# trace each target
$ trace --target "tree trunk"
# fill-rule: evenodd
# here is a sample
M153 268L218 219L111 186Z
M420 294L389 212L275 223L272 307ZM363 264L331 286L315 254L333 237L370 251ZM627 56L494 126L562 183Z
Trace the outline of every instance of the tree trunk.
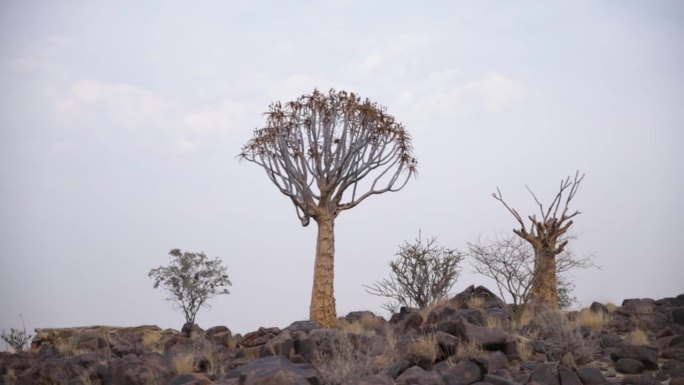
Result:
M322 326L328 328L335 326L337 320L334 293L334 217L327 215L320 215L316 220L318 228L317 242L313 285L310 309L310 319L316 321Z
M530 294L530 298L540 304L545 305L552 309L558 309L557 283L556 278L556 268L555 253L551 250L545 248L535 249L535 262L532 280L532 285Z

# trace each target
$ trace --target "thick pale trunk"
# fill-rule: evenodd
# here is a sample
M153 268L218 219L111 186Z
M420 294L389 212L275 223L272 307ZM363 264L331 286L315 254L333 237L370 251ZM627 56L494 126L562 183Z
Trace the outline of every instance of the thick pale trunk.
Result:
M543 249L535 249L535 263L530 294L531 299L537 303L547 306L553 309L558 309L558 304L555 253L549 250Z
M310 319L316 321L324 327L330 328L336 325L336 310L334 294L334 220L332 216L321 216L316 219L318 227L318 231L313 285L310 309Z

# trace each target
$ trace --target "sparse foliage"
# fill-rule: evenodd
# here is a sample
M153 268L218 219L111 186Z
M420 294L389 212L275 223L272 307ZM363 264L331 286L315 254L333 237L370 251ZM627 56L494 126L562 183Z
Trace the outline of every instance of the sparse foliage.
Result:
M540 219L535 214L528 216L530 223L528 227L520 214L506 203L499 188L492 196L499 201L514 217L520 225L520 229L514 229L513 232L521 238L530 243L535 253L534 269L532 275L532 282L529 295L541 303L552 308L558 308L557 277L556 256L562 253L567 245L569 238L563 237L573 223L572 218L581 213L579 211L569 212L569 204L574 197L585 174L580 175L578 170L573 180L568 177L561 181L559 190L552 202L546 209L529 187L525 186L539 207Z
M391 313L395 312L402 306L424 308L444 297L455 283L460 273L459 264L465 257L464 253L457 250L439 246L434 237L424 241L419 234L414 243L405 242L398 251L396 259L389 262L390 270L390 277L376 282L370 286L363 285L369 294L385 297L391 299L382 306Z
M161 266L150 271L148 275L154 280L154 288L161 286L168 291L170 295L167 299L175 303L184 313L187 323L194 324L196 315L201 306L208 306L207 301L215 295L230 294L226 287L232 285L226 270L218 258L210 261L203 252L184 252L178 249L174 249L169 252L172 263L168 266Z
M24 324L23 318L20 314L20 318L22 319L22 329L10 328L9 334L3 329L0 334L0 338L4 341L13 349L17 352L22 351L25 349L33 335L27 332L26 328Z
M290 199L303 226L307 226L312 218L317 222L318 230L314 276L309 317L326 327L333 327L337 321L333 286L334 276L334 221L341 211L353 208L370 196L401 190L416 171L416 160L413 156L410 136L400 124L380 106L367 99L363 100L354 93L330 91L326 94L315 90L311 95L305 95L292 102L271 104L266 116L266 127L255 129L254 136L242 149L240 157L261 166L280 192Z

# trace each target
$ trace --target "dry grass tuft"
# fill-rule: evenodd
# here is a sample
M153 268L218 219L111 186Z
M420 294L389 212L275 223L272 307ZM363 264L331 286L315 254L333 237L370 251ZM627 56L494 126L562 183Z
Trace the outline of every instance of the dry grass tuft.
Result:
M594 338L585 338L577 322L570 321L565 314L559 311L548 310L539 312L534 319L529 325L530 329L530 336L538 340L542 345L542 351L550 361L560 361L564 354L570 352L580 361L588 362L594 359L599 350L598 341Z
M154 352L163 353L163 346L162 341L163 334L159 331L146 331L142 335L141 340L143 347L147 350Z
M530 345L530 340L527 338L519 335L515 335L516 345L519 359L523 362L531 360L532 355L532 351Z
M455 353L450 359L454 363L465 359L484 358L488 357L488 353L481 345L474 342L466 342L464 341L458 345Z
M581 310L577 316L577 321L580 325L589 327L596 331L603 329L609 323L611 318L610 314L607 314L603 312L594 312L587 308Z
M78 342L74 336L69 336L71 337L56 340L54 346L60 355L64 357L70 358L85 352L80 349L76 347Z
M476 296L472 296L467 300L467 304L468 308L473 309L480 310L484 310L485 299L481 297Z
M610 313L612 314L613 313L617 310L618 306L611 302L609 302L605 304L605 305L609 312Z
M13 369L9 369L5 374L3 377L3 383L7 385L14 385L16 382L17 378L16 374Z
M372 362L370 356L361 352L355 350L346 332L336 331L336 332L316 334L314 338L318 347L315 360L315 365L319 371L322 385L335 385L349 382L364 376L370 373Z
M640 329L636 329L628 334L625 338L625 342L631 345L647 345L649 342L649 338L647 333Z
M440 352L439 350L439 346L435 338L434 334L427 334L425 335L421 335L413 338L408 345L408 355L412 357L417 361L435 362Z
M172 368L176 374L183 374L190 373L194 371L195 356L194 352L185 352L177 354L172 357Z

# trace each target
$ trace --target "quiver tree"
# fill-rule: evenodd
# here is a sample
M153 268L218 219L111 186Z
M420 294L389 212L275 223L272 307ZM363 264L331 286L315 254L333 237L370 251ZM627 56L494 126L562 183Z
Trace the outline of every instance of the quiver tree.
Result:
M558 308L557 275L556 256L563 252L568 242L567 237L563 237L573 223L572 218L581 213L577 211L569 212L569 204L575 195L584 176L576 172L574 179L568 177L560 182L560 188L554 199L546 209L529 187L526 186L539 208L540 218L535 214L528 216L529 224L527 226L519 213L505 202L498 186L497 192L492 194L495 199L501 202L504 206L518 221L520 228L512 230L514 233L529 243L533 247L535 257L530 290L529 294L532 299L551 308Z
M240 157L261 166L280 192L290 199L303 226L307 226L312 218L317 223L318 229L313 285L309 317L327 328L333 326L337 320L333 288L334 272L334 221L341 211L353 208L370 196L402 189L416 170L416 160L413 156L410 136L400 124L380 106L367 99L361 100L356 94L331 90L326 94L316 91L287 103L273 102L266 113L266 126L254 130L254 136L242 149Z
M468 242L468 254L473 258L471 263L475 272L495 280L501 298L510 297L517 316L519 310L522 310L529 300L534 269L535 253L530 243L514 234L497 237L493 240L485 241ZM566 308L572 304L571 290L574 286L564 274L573 269L584 269L594 266L590 257L578 257L567 247L555 257L558 301L560 308ZM562 241L568 240L573 237L563 236Z

